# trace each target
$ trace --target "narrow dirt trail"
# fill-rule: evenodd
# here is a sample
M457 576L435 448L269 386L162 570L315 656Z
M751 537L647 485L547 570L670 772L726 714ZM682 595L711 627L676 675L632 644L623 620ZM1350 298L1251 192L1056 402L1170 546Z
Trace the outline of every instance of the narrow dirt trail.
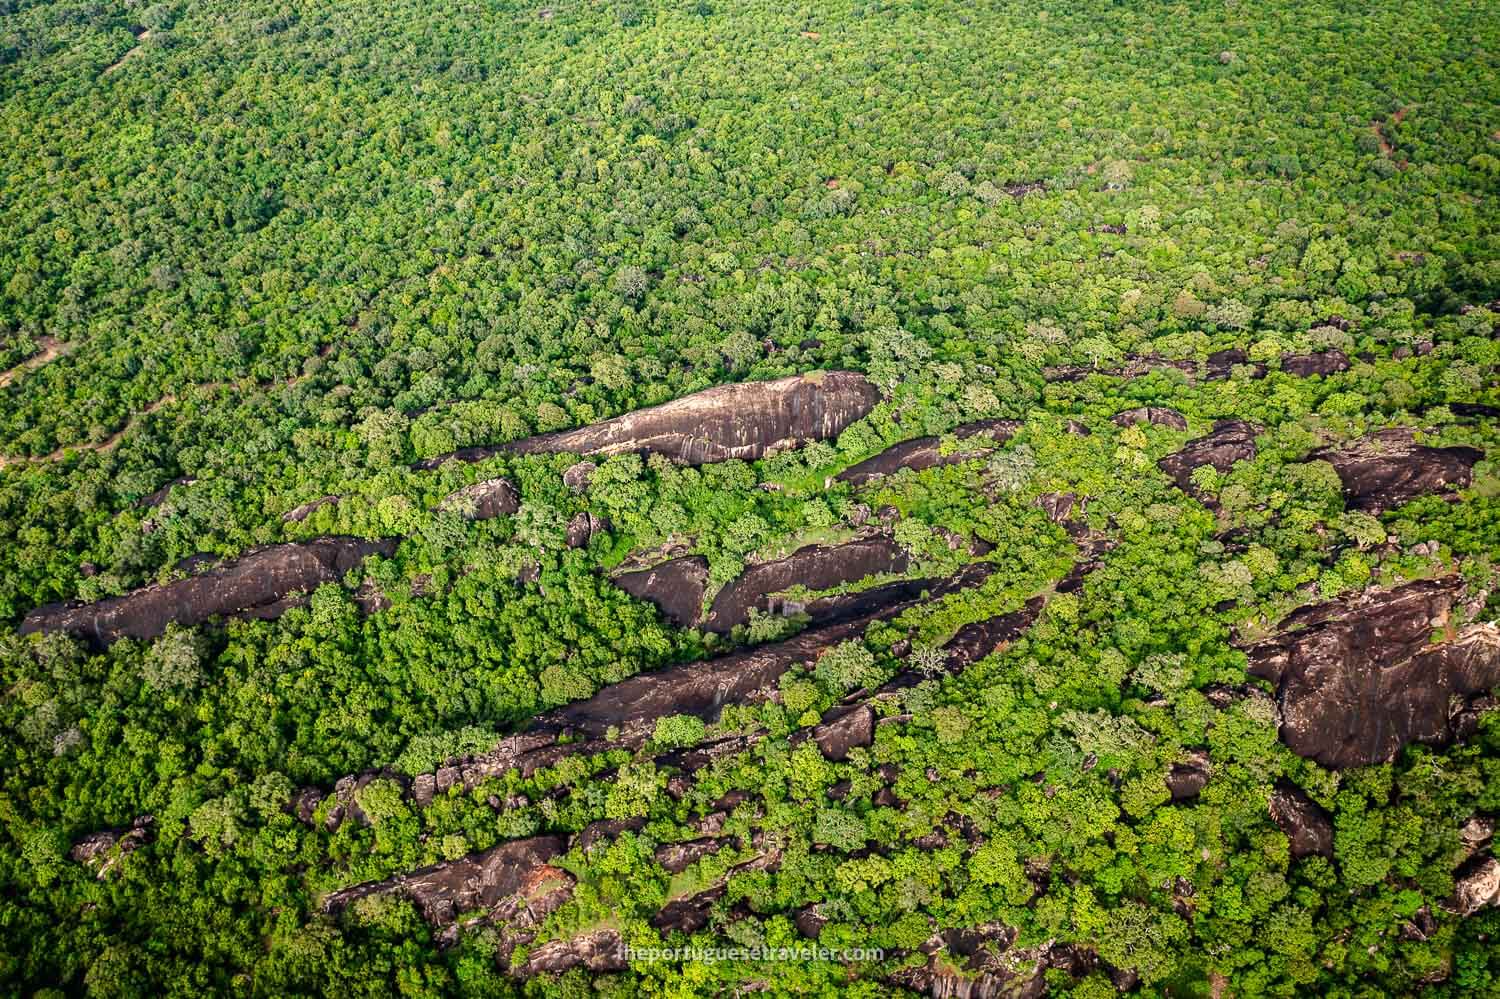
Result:
M0 374L0 389L7 387L19 377L30 372L34 371L71 350L72 346L49 336L45 336L38 339L42 350Z

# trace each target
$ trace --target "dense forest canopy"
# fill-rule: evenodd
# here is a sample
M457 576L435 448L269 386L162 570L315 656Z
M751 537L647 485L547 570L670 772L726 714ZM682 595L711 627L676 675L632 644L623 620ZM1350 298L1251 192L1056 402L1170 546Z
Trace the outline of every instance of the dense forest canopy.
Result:
M861 994L1484 995L1499 990L1500 646L1500 8L1493 4L948 2L392 3L0 0L0 984L15 994ZM829 948L809 961L623 959L625 947Z

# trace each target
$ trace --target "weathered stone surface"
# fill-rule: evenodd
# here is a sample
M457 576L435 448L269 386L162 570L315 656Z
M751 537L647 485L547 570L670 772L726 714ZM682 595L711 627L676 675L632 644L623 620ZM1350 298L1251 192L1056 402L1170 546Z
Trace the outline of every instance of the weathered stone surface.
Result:
M711 886L692 895L668 902L651 920L652 926L665 934L674 932L691 933L696 932L708 924L713 905L725 896L729 879L737 874L752 871L775 870L781 862L781 851L771 850L727 869L723 878Z
M1207 464L1224 473L1230 471L1236 462L1253 460L1256 455L1256 427L1243 421L1231 420L1218 422L1210 434L1190 441L1181 449L1160 459L1157 464L1182 490L1192 492L1191 476L1194 470Z
M1296 377L1326 376L1348 370L1351 365L1349 358L1342 351L1330 350L1325 352L1302 355L1284 355L1281 359L1281 368L1283 372Z
M597 468L596 463L586 460L575 463L565 470L562 477L565 485L575 492L582 493L587 491L591 483L592 477Z
M1412 430L1405 428L1392 428L1374 433L1346 445L1314 451L1308 458L1330 462L1337 471L1349 508L1368 512L1378 512L1390 509L1423 495L1451 492L1469 486L1473 467L1485 454L1473 447L1432 447L1416 444Z
M540 945L531 951L525 963L516 973L520 978L529 978L544 974L559 974L577 967L594 973L621 972L629 966L625 958L624 942L618 931L613 929L603 929L567 940L550 941Z
M941 449L941 436L926 436L898 443L870 458L849 467L835 476L836 480L857 486L904 469L920 470L969 460L982 455L1008 440L1019 429L1020 423L1011 420L991 419L961 425L951 432L958 440L969 441L975 438L988 438L992 443L975 439L972 444L946 454Z
M1454 902L1455 911L1464 916L1471 916L1486 908L1500 905L1500 861L1493 857L1484 857L1461 868L1456 878Z
M493 907L502 900L519 892L533 890L537 880L551 877L554 869L546 862L567 850L567 843L562 836L538 836L504 843L454 861L440 863L382 881L366 883L330 893L323 898L321 908L325 913L336 914L362 898L386 894L398 894L414 902L428 921L436 926L448 925L461 913Z
M741 652L635 676L601 690L592 698L548 712L536 720L540 730L569 731L599 739L616 726L624 737L645 738L657 719L674 714L692 714L712 721L725 703L754 703L769 695L781 675L793 665L812 661L826 649L862 633L871 622L889 618L914 605L915 600L901 600L859 616L810 629L794 637ZM926 588L933 597L981 583L994 569L989 563L975 563L944 579L931 581Z
M604 456L628 453L654 453L691 466L734 459L751 460L810 441L831 439L871 411L880 400L880 391L861 374L846 371L814 372L772 381L721 385L674 401L573 430L552 432L499 445L469 448L419 463L418 468L435 468L449 460L475 461L500 453L536 454L567 453L589 456Z
M655 852L655 859L668 872L674 874L680 873L702 858L716 853L726 845L724 838L704 837L694 840L660 845Z
M1231 348L1209 353L1205 367L1205 377L1209 380L1222 380L1230 377L1235 367L1250 364L1246 351L1240 348ZM1252 366L1252 376L1258 378L1266 374L1266 365L1257 363Z
M945 930L936 934L918 949L929 957L926 964L899 970L890 977L893 982L934 999L1034 999L1046 994L1044 975L1048 965L1046 948L1014 950L1017 931L998 923L991 923L968 929Z
M704 594L709 580L708 560L701 556L681 556L649 568L619 574L611 578L612 582L633 596L656 605L667 619L679 627L690 627L697 623L701 613Z
M100 831L86 835L73 845L69 853L70 859L95 870L97 879L102 880L115 871L121 859L126 855L154 840L154 816L146 815L135 819L130 826Z
M958 672L1009 644L1026 631L1035 621L1045 604L1045 598L1034 597L1018 610L962 626L943 647L947 655L946 666L949 671Z
M1074 492L1044 493L1037 498L1036 505L1045 512L1049 520L1057 524L1063 524L1072 519L1073 510L1077 505L1080 515L1083 511L1083 504L1079 502L1079 498Z
M1210 757L1207 751L1202 749L1194 749L1189 751L1183 760L1172 764L1165 779L1173 802L1195 799L1207 784L1211 773Z
M607 532L609 528L609 522L607 518L600 517L588 511L581 511L569 520L566 535L566 544L572 548L584 548L596 534Z
M872 537L833 546L807 546L782 559L751 565L738 577L725 585L716 596L704 624L707 630L722 634L749 622L751 610L770 611L770 595L799 586L815 591L852 583L875 574L904 572L909 566L909 555L892 538Z
M122 637L150 640L163 634L169 624L196 625L215 617L260 610L255 616L273 617L295 602L284 598L309 591L324 583L338 581L372 554L391 555L397 546L396 539L370 541L343 535L252 550L238 559L185 579L144 587L129 594L88 604L56 604L36 609L27 615L18 629L20 633L63 631L103 647Z
M1126 427L1143 423L1185 432L1188 428L1187 419L1180 413L1170 408L1154 406L1146 406L1123 411L1115 415L1112 420L1117 426Z
M1333 827L1327 812L1309 798L1296 786L1284 780L1277 782L1271 793L1268 804L1270 816L1290 841L1290 854L1297 859L1316 854L1332 858L1333 852Z
M312 513L325 506L335 505L340 502L341 497L337 495L327 495L300 505L287 512L283 516L283 521L290 523L299 523L306 520Z
M1455 576L1414 582L1389 590L1375 590L1300 609L1283 621L1280 634L1248 648L1250 673L1275 683L1282 718L1281 739L1295 752L1332 768L1391 762L1403 746L1413 742L1441 744L1452 740L1452 701L1482 694L1500 682L1500 628L1492 624L1469 625L1450 641L1431 644L1432 631L1447 626L1451 609L1463 591L1462 580Z
M520 499L519 494L514 484L504 477L477 482L461 488L448 495L440 504L440 509L459 513L474 520L487 520L503 515L512 515L519 511Z
M811 729L811 737L825 758L834 761L846 760L852 749L872 745L874 736L875 718L873 709L867 704L834 707L825 714L822 721Z

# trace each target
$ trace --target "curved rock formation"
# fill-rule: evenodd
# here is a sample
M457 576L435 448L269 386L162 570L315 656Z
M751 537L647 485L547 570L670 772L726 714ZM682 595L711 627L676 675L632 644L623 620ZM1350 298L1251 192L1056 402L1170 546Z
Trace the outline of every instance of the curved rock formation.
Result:
M1210 465L1222 473L1228 473L1236 462L1253 460L1257 454L1255 440L1257 431L1254 426L1242 420L1218 421L1210 434L1190 441L1181 449L1160 459L1157 464L1184 492L1194 493L1191 477L1194 470L1204 465Z
M1413 582L1390 590L1371 591L1300 609L1283 621L1281 633L1247 649L1250 673L1275 683L1282 720L1280 738L1295 752L1332 768L1389 762L1410 742L1445 744L1453 739L1454 705L1500 684L1500 628L1492 624L1471 625L1450 640L1432 644L1433 631L1447 626L1452 609L1464 590L1460 577L1451 577Z
M907 552L891 538L871 537L833 546L812 545L802 548L783 559L751 565L738 577L725 585L716 596L705 621L705 629L726 634L735 627L749 623L751 609L769 612L771 595L797 587L818 591L854 582L873 575L905 572L911 563Z
M943 454L941 448L942 437L926 436L898 443L872 457L853 465L834 476L835 480L857 486L904 469L919 470L971 460L1006 442L1021 427L1018 421L991 419L961 425L951 432L955 438L966 441L979 436L989 437L995 444L988 445L979 440L974 446Z
M670 622L681 628L691 627L699 621L703 599L709 580L708 560L702 556L688 555L668 560L652 567L618 574L612 578L612 582L633 596L656 605Z
M103 647L122 637L152 640L165 632L169 624L196 625L217 616L243 614L272 619L296 604L294 598L324 583L337 581L373 554L392 555L398 543L395 539L371 540L336 535L301 543L281 544L253 550L239 558L185 579L144 587L129 594L88 604L54 604L31 611L20 624L19 633L63 631Z
M547 433L499 445L468 448L418 463L417 468L434 469L449 460L476 461L501 453L532 454L570 453L585 456L605 456L629 453L656 453L685 464L694 465L735 459L754 460L773 452L816 440L829 440L871 411L880 400L879 390L860 373L846 371L814 372L765 382L749 382L718 386L670 402L576 429Z
M1321 449L1310 454L1308 459L1328 461L1338 473L1349 508L1374 513L1393 508L1420 496L1465 488L1471 483L1473 466L1484 457L1484 452L1470 446L1434 447L1417 444L1410 428L1391 428L1373 433L1346 445Z
M337 495L327 495L302 504L286 512L283 516L283 521L289 523L299 523L304 521L317 510L325 506L338 504L342 498Z
M459 513L473 520L487 520L503 515L513 515L518 512L520 504L519 494L514 484L505 478L495 478L474 483L456 490L443 499L439 506L442 510Z
M1147 406L1123 411L1112 417L1112 422L1121 427L1126 427L1143 423L1180 431L1185 431L1189 428L1186 418L1176 410L1165 407Z

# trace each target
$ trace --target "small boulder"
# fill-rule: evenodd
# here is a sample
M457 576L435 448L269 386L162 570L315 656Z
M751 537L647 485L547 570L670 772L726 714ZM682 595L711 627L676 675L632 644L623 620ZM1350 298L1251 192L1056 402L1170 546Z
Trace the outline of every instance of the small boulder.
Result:
M1272 819L1290 841L1290 851L1293 858L1299 859L1316 854L1331 858L1333 854L1333 826L1327 812L1293 784L1284 780L1276 782L1269 799L1269 811Z

